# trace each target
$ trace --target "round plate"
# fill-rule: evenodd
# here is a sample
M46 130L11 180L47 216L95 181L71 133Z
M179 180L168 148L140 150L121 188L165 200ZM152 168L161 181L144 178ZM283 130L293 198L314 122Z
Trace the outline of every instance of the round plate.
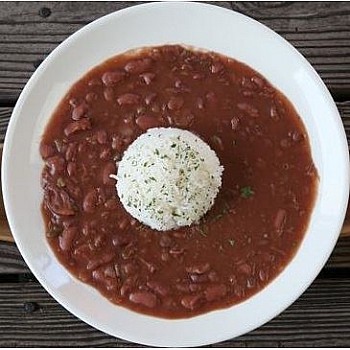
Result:
M297 299L316 277L328 258L338 237L345 214L349 188L348 149L343 127L336 107L328 91L312 67L294 48L278 35L261 24L243 15L214 6L196 3L176 3L168 2L147 4L133 7L110 14L88 25L74 34L55 49L34 73L21 94L10 121L3 152L2 184L6 211L11 229L18 247L26 262L36 277L48 292L62 305L72 313L87 323L104 332L133 342L156 346L199 346L225 340L253 330L277 315ZM40 139L46 124L58 103L72 84L85 74L89 69L110 57L133 48L173 43L184 44L215 51L242 61L261 73L291 100L302 118L309 134L313 157L320 176L319 191L311 220L306 235L298 252L286 269L269 285L259 293L239 305L188 319L168 320L142 315L112 304L94 289L72 277L57 261L46 241L40 207L42 196L40 185L40 176L43 164L38 151Z

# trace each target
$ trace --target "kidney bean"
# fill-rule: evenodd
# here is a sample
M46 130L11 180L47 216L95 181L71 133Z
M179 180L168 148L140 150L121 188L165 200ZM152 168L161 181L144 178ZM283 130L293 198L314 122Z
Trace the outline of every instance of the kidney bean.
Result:
M152 263L151 263L148 261L140 257L139 256L139 261L145 265L149 272L153 274L157 269L157 267Z
M262 269L260 270L259 271L258 276L261 281L263 282L267 280L268 279L268 275L267 272Z
M196 80L202 80L205 76L204 74L200 73L194 73L192 76L193 79Z
M134 244L128 244L123 250L121 254L121 255L124 260L132 258L135 255L136 251L134 246L132 245Z
M161 112L159 111L161 110L159 105L155 103L155 105L154 103L151 107L151 111L155 113Z
M88 244L82 244L74 248L73 253L73 254L76 258L77 259L81 261L85 261L85 263L88 259L91 251Z
M128 277L124 282L120 290L120 291L121 296L125 296L124 297L130 294L130 293L135 287L136 280L137 276L130 276L132 277Z
M127 276L133 275L138 271L138 267L135 263L129 262L128 263L122 264L121 267L121 271Z
M162 252L161 255L161 260L165 262L169 261L170 257L169 253L166 252Z
M157 97L157 93L150 93L148 94L144 97L144 101L146 105L150 105L155 99ZM154 111L154 112L158 112L156 111ZM153 108L152 110L153 112ZM158 111L159 112L159 109Z
M61 250L66 251L70 250L73 244L73 243L78 231L76 227L71 227L64 229L62 233L59 237L59 245Z
M157 298L153 293L145 291L136 291L138 292L134 292L130 293L129 298L130 301L136 304L139 304L149 308L154 308L157 304Z
M141 79L142 78L146 85L150 85L151 83L154 79L156 75L154 73L148 72L149 73L144 73L140 74Z
M248 103L242 102L237 104L238 109L239 109L244 112L248 114L249 116L254 117L254 118L259 116L259 112L257 108Z
M115 180L110 177L111 174L115 174L116 172L116 167L115 163L111 162L109 162L104 165L104 166L101 173L102 177L102 181L104 185L113 185L115 182Z
M196 103L198 109L204 109L204 102L203 98L199 97L198 96Z
M67 136L69 136L79 131L83 131L91 129L91 123L89 119L85 118L78 121L70 122L72 123L68 124L64 130L64 134Z
M190 288L189 283L177 283L175 286L176 289L181 292L185 293L189 293L191 292Z
M119 82L124 79L125 73L125 72L118 70L114 71L110 71L106 72L102 75L101 79L104 85L108 87L116 85Z
M164 297L165 295L166 297L169 293L169 287L158 281L152 280L154 281L148 281L147 283L147 287L149 287L154 293Z
M202 291L202 285L191 283L190 285L189 283L189 288L190 292L198 292Z
M69 105L73 107L73 108L77 106L78 106L79 102L77 98L70 98L69 101Z
M120 95L117 99L118 105L133 105L137 104L140 100L140 96L136 94L132 93L127 93Z
M237 268L238 271L244 274L249 275L250 275L252 271L251 266L247 263L241 263Z
M254 92L249 90L243 90L242 93L243 96L246 97L250 97L254 96Z
M118 206L117 202L115 198L110 198L112 199L109 199L104 203L104 207L109 210L114 210L118 208Z
M194 310L200 307L203 303L203 296L200 294L196 295L187 295L181 298L181 305L185 308L190 310Z
M275 105L272 105L270 109L270 116L273 120L278 121L280 118L279 114Z
M259 89L263 89L263 88L265 84L264 80L261 78L257 76L253 76L251 79L251 80Z
M91 189L85 196L83 202L83 210L88 213L92 213L95 211L98 204L98 197L97 193L95 189Z
M197 283L201 283L208 282L209 280L208 275L202 274L190 274L189 276L192 282Z
M66 161L74 161L76 158L77 153L78 149L78 143L74 142L68 144L65 154L65 157Z
M171 246L173 242L171 238L166 234L162 234L159 241L159 245L163 248L167 248Z
M169 100L167 104L167 107L171 110L180 110L184 103L184 99L180 96L172 96Z
M57 155L46 159L46 165L48 168L51 175L54 176L61 174L62 174L65 168L65 161L62 156Z
M202 263L200 264L196 264L185 268L186 272L190 273L191 274L202 274L209 271L210 267L210 264L208 263Z
M111 88L106 88L105 90L104 88L103 94L106 101L113 101L115 97L115 94L113 89Z
M280 146L283 148L288 148L292 146L292 144L290 140L286 138L284 140L283 138L280 142Z
M99 155L99 158L103 160L110 159L111 157L111 149L108 147L106 147L102 149Z
M208 275L208 279L212 282L217 282L219 281L219 277L217 273L217 272L214 271L210 271Z
M146 130L150 128L156 127L160 125L160 122L156 117L144 115L140 115L142 116L137 117L136 122L137 125L140 129L145 131Z
M256 283L255 279L253 277L249 277L248 279L247 277L246 284L247 288L250 289L255 287Z
M212 285L207 287L204 292L205 297L209 302L218 300L224 297L227 293L227 289L226 285L222 284L218 284L216 285Z
M102 253L101 255L97 256L95 255L91 256L89 261L86 266L87 270L94 270L98 267L105 264L109 263L114 259L115 255L113 252L109 252L111 253Z
M100 80L101 79L94 78L92 79L88 82L88 86L90 87L97 86L101 86L102 84Z
M210 105L216 105L218 101L218 99L216 95L213 91L211 91L207 93L205 97L206 97L206 99Z
M39 149L39 151L41 156L44 160L54 155L55 153L55 149L53 145L46 144L42 142L41 143Z
M106 130L101 129L96 132L96 138L98 143L102 145L107 143L108 139L108 135Z
M211 73L216 74L220 72L224 69L223 65L219 62L213 62L213 63L210 68L211 72Z
M144 58L142 59L138 59L130 61L125 65L124 70L129 73L134 74L138 74L142 73L146 71L151 67L152 63L152 59L148 58Z
M189 114L185 113L183 114L175 115L173 119L174 119L174 122L175 126L182 127L190 127L192 124L194 120L194 116L192 114L188 113Z
M70 162L67 163L67 169L66 167L67 172L70 177L75 177L77 174L77 167L76 163Z
M132 238L131 234L120 234L116 235L112 238L112 242L114 246L116 246L120 247L125 246L131 243L133 239Z
M282 232L286 222L287 217L287 213L285 209L281 209L280 207L277 212L274 221L274 226L277 232L281 233Z
M184 248L174 247L170 249L169 254L173 256L174 257L178 257L184 254Z
M85 100L89 103L92 103L98 99L98 95L96 93L92 92L88 92L85 96Z
M245 295L245 291L244 287L241 286L237 284L235 286L234 284L233 290L234 294L239 297L243 297Z
M84 117L88 111L88 105L84 102L83 102L77 106L73 109L72 114L71 116L73 120L77 121Z
M58 215L67 216L74 215L75 211L73 201L65 190L52 187L47 187L45 194L45 202L48 208L54 213Z
M127 227L128 223L129 223L127 218L124 218L118 222L118 225L120 230L124 230Z
M102 269L97 269L93 271L92 272L92 276L93 280L97 281L98 282L104 282L105 280L105 278L104 273Z
M224 146L222 141L220 137L216 135L213 135L211 138L212 142L214 143L215 147L222 151L224 150Z

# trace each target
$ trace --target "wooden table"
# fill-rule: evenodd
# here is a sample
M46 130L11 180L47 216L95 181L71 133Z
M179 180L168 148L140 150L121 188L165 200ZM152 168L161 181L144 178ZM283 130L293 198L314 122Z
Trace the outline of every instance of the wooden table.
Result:
M0 2L0 137L3 142L11 112L22 89L30 76L48 54L67 37L86 24L99 17L116 10L137 4L122 2L97 3L67 2ZM349 140L350 136L350 3L338 2L287 3L283 2L258 3L254 2L216 2L217 5L243 13L260 21L280 34L295 46L312 64L326 83L339 109ZM69 313L54 300L35 279L21 257L14 243L0 241L0 346L40 346L91 346L133 346L129 342L114 338L92 328ZM215 345L225 347L266 346L317 347L350 346L350 237L342 236L339 241L330 259L314 283L292 306L275 319L249 334ZM8 231L1 206L2 218L0 225L0 236Z

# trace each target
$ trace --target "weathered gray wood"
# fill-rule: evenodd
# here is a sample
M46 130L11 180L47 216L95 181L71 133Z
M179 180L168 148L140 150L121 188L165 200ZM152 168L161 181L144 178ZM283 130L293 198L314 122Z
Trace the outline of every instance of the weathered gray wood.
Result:
M24 85L40 62L63 40L86 24L108 13L130 6L138 4L137 2L17 2L0 2L0 100L10 101L16 99ZM301 2L240 2L215 2L216 5L236 10L260 21L276 31L283 36L302 52L318 71L335 96L345 96L350 89L350 3L344 2L316 2L312 5Z
M29 273L30 271L23 259L19 251L14 243L0 242L0 283L1 281L1 274L8 274L25 273Z
M7 128L12 112L13 108L7 107L0 107L0 142L1 144L4 140Z
M312 4L308 2L233 2L232 8L256 19L273 29L285 38L297 48L306 57L319 73L333 93L342 95L349 92L350 76L350 4L347 2L313 2Z
M254 346L267 347L314 347L321 346L338 347L349 346L350 342L350 279L318 279L313 284L293 305L279 316L259 329L233 340L223 342L215 345L222 347L249 347ZM66 311L49 296L38 283L31 282L27 283L0 283L0 347L6 347L87 346L91 347L100 346L112 347L132 346L133 344L104 334L87 325ZM28 302L36 303L28 306ZM37 309L31 312L32 308Z

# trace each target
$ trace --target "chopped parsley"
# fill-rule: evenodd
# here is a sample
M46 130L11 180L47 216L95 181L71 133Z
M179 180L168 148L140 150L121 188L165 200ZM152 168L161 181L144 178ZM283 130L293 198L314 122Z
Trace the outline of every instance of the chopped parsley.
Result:
M254 194L254 192L250 186L245 186L247 187L243 187L240 189L240 193L241 197L248 199L249 198L253 196Z

